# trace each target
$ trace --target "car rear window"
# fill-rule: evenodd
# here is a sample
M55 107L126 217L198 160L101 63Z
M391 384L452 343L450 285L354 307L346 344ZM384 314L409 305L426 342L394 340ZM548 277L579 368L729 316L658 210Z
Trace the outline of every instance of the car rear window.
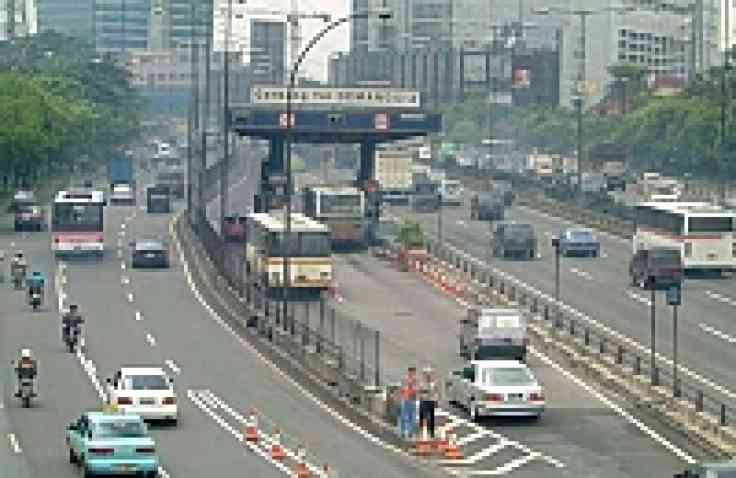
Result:
M145 437L146 435L142 422L128 420L116 421L104 422L96 424L93 434L96 438L132 438Z
M679 266L681 260L679 251L674 250L668 251L654 251L650 252L650 261L652 266L660 267L664 266L668 267Z
M586 231L573 231L568 233L569 236L571 240L576 241L591 241L593 240L593 236L590 232Z
M486 385L505 386L522 386L533 385L535 382L533 377L527 369L523 368L487 368L482 370L481 376L482 384Z
M164 376L158 375L138 375L130 377L131 387L134 390L169 390L169 385Z

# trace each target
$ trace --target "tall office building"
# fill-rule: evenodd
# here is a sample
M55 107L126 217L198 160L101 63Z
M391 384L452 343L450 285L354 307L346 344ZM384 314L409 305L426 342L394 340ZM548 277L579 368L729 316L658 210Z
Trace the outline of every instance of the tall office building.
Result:
M0 0L0 40L7 40L18 37L33 35L38 32L37 9L36 0Z
M140 50L148 48L151 11L151 0L95 0L94 19L95 47L100 51L122 53L131 50Z
M274 21L262 19L252 19L251 23L250 54L250 63L254 83L265 84L282 84L286 78L287 26L285 22Z
M93 25L94 13L94 6L95 0L37 0L38 22L38 26L39 32L46 32L53 31L67 35L93 41L94 23Z

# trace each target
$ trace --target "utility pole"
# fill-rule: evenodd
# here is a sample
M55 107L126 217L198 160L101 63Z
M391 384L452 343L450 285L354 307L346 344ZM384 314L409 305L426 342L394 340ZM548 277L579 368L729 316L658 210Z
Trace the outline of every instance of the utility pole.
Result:
M719 181L719 194L721 204L725 204L726 194L726 184L722 173L724 158L727 150L726 143L726 132L728 97L727 78L730 65L731 46L730 41L730 10L731 0L724 0L724 6L723 10L724 18L724 56L721 83L721 97L720 138L721 142L720 155L717 159L718 165L716 170Z
M203 226L206 219L206 204L204 199L205 179L205 175L207 167L207 137L209 124L210 102L211 59L211 21L212 3L209 3L208 7L205 31L205 93L201 130L201 143L202 149L201 153L200 186L200 195L201 201L199 205L199 221L204 221L199 225Z
M228 0L227 9L227 17L225 27L224 56L223 79L224 83L223 100L223 136L224 144L223 161L221 165L221 172L220 182L221 186L220 197L220 223L221 231L224 231L225 218L228 213L229 205L229 187L230 137L229 84L229 48L232 25L232 0ZM225 254L224 247L221 253Z

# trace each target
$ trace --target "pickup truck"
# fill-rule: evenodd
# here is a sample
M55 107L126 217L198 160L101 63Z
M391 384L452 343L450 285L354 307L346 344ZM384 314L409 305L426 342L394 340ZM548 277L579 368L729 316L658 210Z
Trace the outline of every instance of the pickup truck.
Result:
M529 417L540 420L545 408L545 399L543 387L529 367L523 363L507 360L472 361L462 369L452 371L445 383L445 394L450 404L457 405L467 410L472 420L477 422L484 417Z

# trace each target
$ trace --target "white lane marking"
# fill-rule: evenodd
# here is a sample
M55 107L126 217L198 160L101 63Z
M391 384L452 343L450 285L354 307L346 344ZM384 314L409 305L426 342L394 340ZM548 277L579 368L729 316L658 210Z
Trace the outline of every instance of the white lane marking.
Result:
M588 272L581 270L576 267L574 267L570 269L571 272L586 280L590 281L594 278Z
M698 461L651 428L630 414L606 396L560 365L544 354L535 349L533 346L529 346L529 351L534 355L590 394L648 436L657 443L665 448L681 459L689 464L694 464Z
M120 237L124 237L125 235L125 231L122 230L118 232L118 236Z
M628 297L635 301L647 306L651 306L651 302L650 299L645 296L627 289L626 293Z
M152 347L155 347L156 345L156 340L154 336L149 333L146 333L146 340L148 344Z
M165 364L177 375L181 375L181 369L173 360L169 359L167 359L166 361L165 359Z
M11 448L15 454L20 454L22 453L22 449L16 436L14 433L9 433L8 432L7 437L10 443Z
M732 344L736 344L736 337L728 334L712 326L705 323L698 323L699 327L705 332L709 334L719 338Z
M726 304L733 306L736 306L736 300L729 297L725 295L709 290L705 291L705 293L708 297L718 302Z
M119 249L117 251L117 255L118 259L122 259L123 257L123 251Z
M1 398L0 400L0 410L5 408L5 405L3 400Z
M124 262L126 261L121 261L121 265L120 266L121 270L125 271L127 267L126 263Z
M143 320L143 315L140 311L136 311L135 314L135 319L136 321L140 321Z
M127 295L127 299L129 303L130 303L134 302L134 298L133 293L128 293Z
M123 285L127 285L130 283L130 279L128 276L124 275L122 275L121 278L121 284Z
M161 466L159 466L158 469L158 471L160 478L170 478L170 474Z
M120 225L120 229L123 230L127 229L126 228L126 224L125 223L121 223ZM130 219L126 217L125 220L127 221Z
M226 422L218 415L214 411L210 406L209 401L193 390L188 390L187 393L188 398L201 410L216 421L222 428L231 434L240 442L280 471L290 476L292 472L284 463L274 460L268 452L262 448L250 442L245 440L243 434L235 429Z

